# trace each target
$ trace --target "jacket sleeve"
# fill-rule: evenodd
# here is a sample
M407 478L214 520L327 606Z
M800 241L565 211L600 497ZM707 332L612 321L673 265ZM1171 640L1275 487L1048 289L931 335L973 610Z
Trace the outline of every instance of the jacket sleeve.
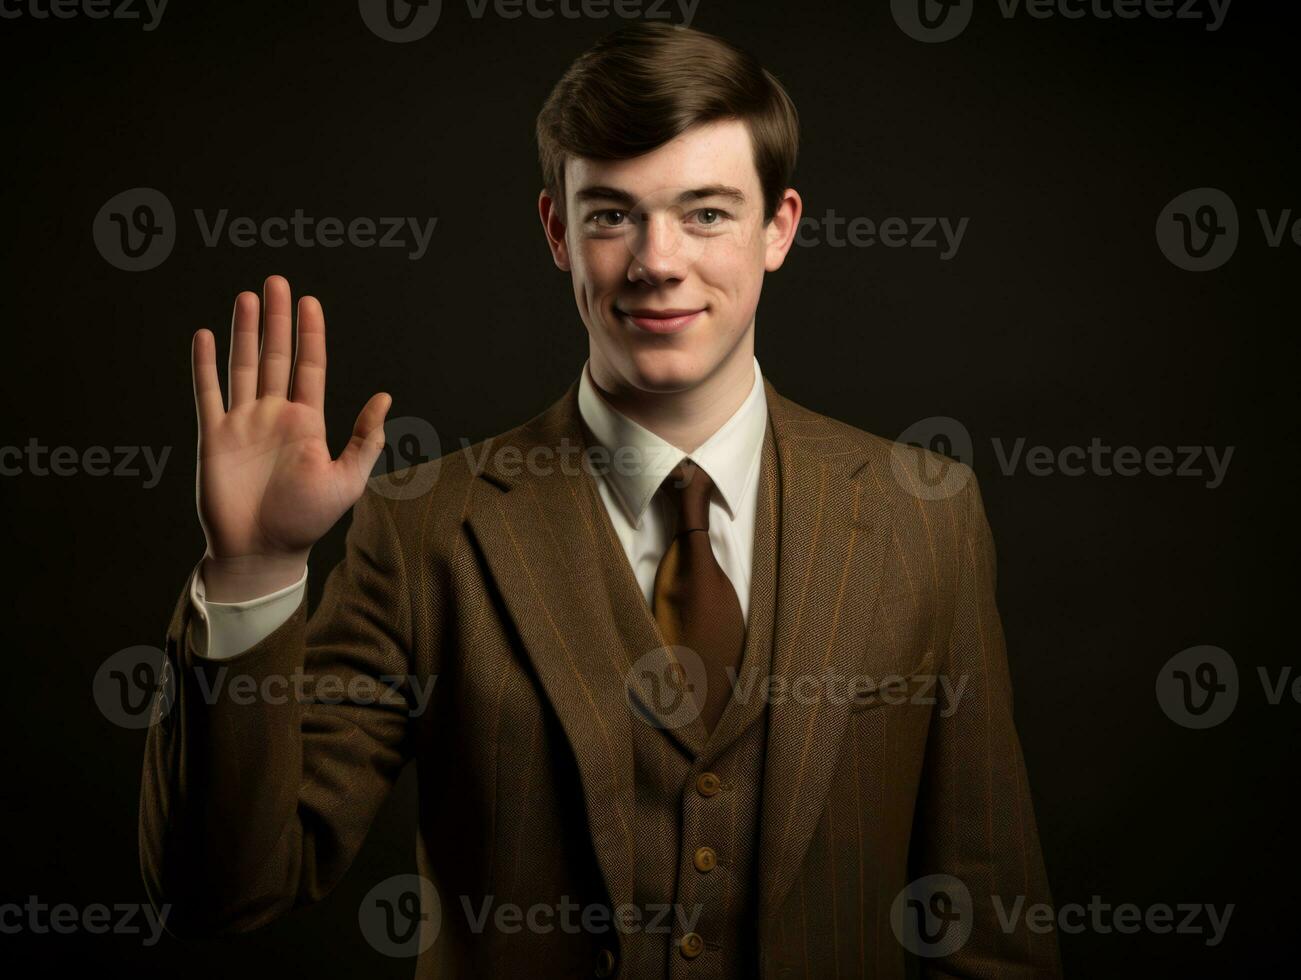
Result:
M956 590L951 628L939 663L940 690L960 691L948 704L942 699L931 717L909 878L920 891L918 908L946 909L957 932L941 939L937 930L922 938L936 940L922 954L922 974L928 977L1048 978L1061 976L1055 921L1023 756L1013 719L1013 699L1003 633L995 599L996 552L975 477L970 474L964 491L965 503L954 508L958 516Z
M387 501L369 489L355 506L344 558L329 575L319 609L308 623L305 596L289 619L251 648L226 659L208 659L196 645L198 612L183 589L167 632L164 660L145 744L139 815L140 861L148 896L157 910L169 905L166 927L179 938L251 930L330 893L355 857L378 810L411 755L412 720L419 702L412 672L410 596L401 549Z

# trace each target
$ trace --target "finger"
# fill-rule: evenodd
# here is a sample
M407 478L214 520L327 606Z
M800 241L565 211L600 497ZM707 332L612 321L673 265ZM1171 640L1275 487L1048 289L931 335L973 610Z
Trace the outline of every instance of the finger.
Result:
M192 375L199 428L201 433L210 428L225 414L216 364L216 348L214 336L208 329L201 329L194 334L192 341Z
M258 396L287 397L289 379L292 363L292 346L291 297L289 283L282 276L270 276L264 284L263 312L264 318L259 375Z
M233 409L253 400L257 392L258 358L258 327L259 301L257 295L250 291L243 291L236 296L232 314L231 333L231 345L229 359L229 405Z
M323 411L324 405L326 362L325 324L322 307L314 297L305 296L300 299L298 306L297 347L293 373L293 400Z
M349 479L360 482L367 478L384 446L385 439L383 425L387 413L391 405L391 397L386 393L381 392L373 396L362 409L356 420L351 438L335 464L348 472Z

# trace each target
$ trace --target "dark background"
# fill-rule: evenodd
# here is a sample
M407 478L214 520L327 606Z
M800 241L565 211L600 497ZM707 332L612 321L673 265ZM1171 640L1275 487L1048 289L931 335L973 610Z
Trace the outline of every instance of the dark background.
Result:
M897 28L887 3L764 4L702 0L692 24L749 48L783 81L801 111L802 145L795 181L808 215L969 217L963 248L950 262L922 249L799 247L767 282L757 321L757 357L779 392L810 408L891 438L930 415L965 424L999 556L999 594L1022 736L1055 902L1236 905L1223 944L1207 948L1204 936L1084 932L1060 937L1068 976L1275 976L1295 925L1294 846L1287 841L1300 706L1267 703L1255 670L1296 664L1293 496L1297 244L1266 247L1255 209L1299 209L1295 35L1279 4L1236 2L1217 33L1184 21L1005 18L983 0L961 38L922 45ZM197 326L216 330L223 366L232 297L274 272L322 300L331 334L327 419L337 447L371 391L390 390L396 415L420 416L435 425L446 451L504 430L543 410L576 378L587 347L567 276L551 265L535 212L540 181L531 126L545 94L575 55L624 20L471 18L464 3L446 2L436 30L418 43L390 44L367 30L353 2L286 5L173 0L155 31L121 20L0 19L0 143L4 151L3 445L173 447L162 477L2 476L9 632L4 767L4 901L144 902L135 829L144 734L109 723L90 697L95 670L115 650L162 641L168 614L203 546L193 498L194 422L187 348ZM117 935L0 934L5 963L85 964L106 975L248 977L283 973L409 977L414 964L374 953L357 928L356 903L377 880L414 867L414 771L408 771L348 877L327 900L252 935L197 945ZM429 252L417 262L398 249L203 246L193 209L252 216L437 216ZM1095 435L1108 445L1235 447L1224 484L1208 490L1205 477L1004 474L990 441L1085 447ZM1237 255L1213 272L1187 273L1165 259L1153 234L1158 213L1178 193L1217 186L1236 200L1243 227ZM1201 643L1224 647L1237 661L1242 695L1230 719L1204 732L1175 725L1156 703L1156 677L1170 656ZM133 187L157 187L175 206L180 229L171 257L149 272L119 271L96 250L91 222L108 199ZM312 598L341 554L346 518L312 554Z

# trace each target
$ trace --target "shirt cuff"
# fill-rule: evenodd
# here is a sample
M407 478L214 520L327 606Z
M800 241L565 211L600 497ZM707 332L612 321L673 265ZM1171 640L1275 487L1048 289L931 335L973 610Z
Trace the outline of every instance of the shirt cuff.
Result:
M307 577L307 568L297 582L269 594L244 601L225 603L206 600L199 562L191 578L190 597L199 625L194 631L194 639L200 655L214 660L232 657L249 649L268 636L293 615L301 600Z

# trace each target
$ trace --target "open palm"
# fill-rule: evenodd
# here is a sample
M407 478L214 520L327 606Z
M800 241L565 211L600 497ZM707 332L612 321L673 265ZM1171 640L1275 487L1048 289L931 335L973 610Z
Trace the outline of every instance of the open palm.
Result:
M330 458L323 413L326 365L325 323L320 303L308 295L299 300L297 358L293 349L292 301L289 283L279 275L266 279L264 321L259 352L259 300L253 292L241 292L236 298L232 320L228 406L223 404L212 332L200 329L193 338L193 377L199 428L197 491L199 516L207 538L209 562L219 565L304 562L308 551L359 498L384 443L383 422L391 401L386 393L374 394L358 415L350 441L338 458Z

